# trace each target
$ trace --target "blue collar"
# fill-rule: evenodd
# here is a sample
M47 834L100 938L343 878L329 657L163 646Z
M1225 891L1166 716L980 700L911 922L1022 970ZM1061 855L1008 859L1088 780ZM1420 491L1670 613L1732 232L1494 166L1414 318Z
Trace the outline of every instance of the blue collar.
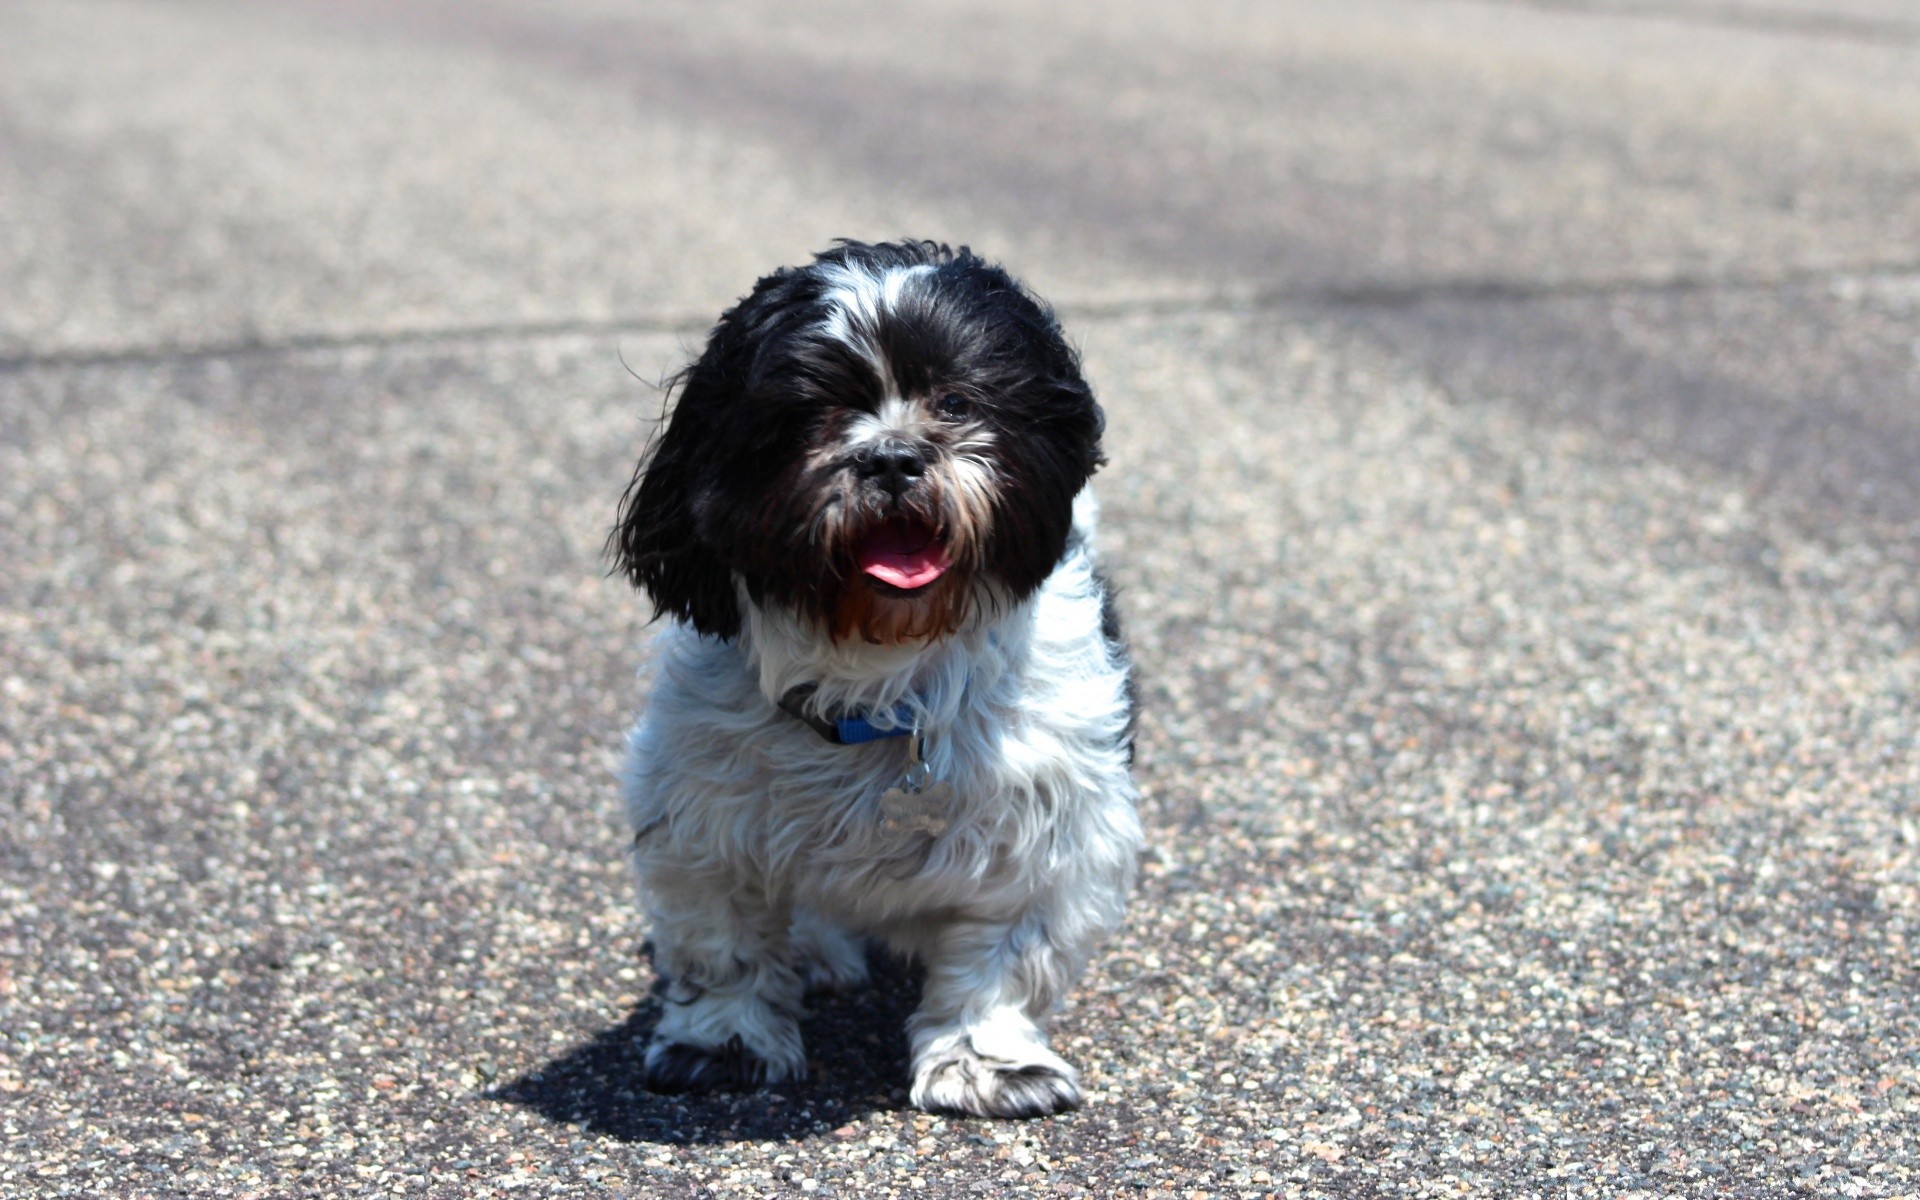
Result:
M801 684L787 691L780 699L778 708L805 724L830 743L840 745L855 745L880 740L909 736L913 731L913 715L911 707L903 704L894 709L892 727L883 729L875 726L866 714L839 714L832 716L818 716L808 709L806 702L817 689L817 684Z

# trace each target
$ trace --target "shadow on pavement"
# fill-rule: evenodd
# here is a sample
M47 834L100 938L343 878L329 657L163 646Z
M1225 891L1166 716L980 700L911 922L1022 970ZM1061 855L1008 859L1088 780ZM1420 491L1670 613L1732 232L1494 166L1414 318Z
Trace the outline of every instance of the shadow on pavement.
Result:
M646 1042L659 1018L660 1002L655 996L634 1009L624 1021L541 1067L490 1091L487 1096L526 1107L546 1118L624 1142L695 1144L802 1139L877 1111L902 1109L907 1105L908 1052L904 1023L919 1001L920 972L900 959L872 952L870 984L847 994L811 997L802 1027L809 1054L809 1078L752 1092L665 1096L644 1089L642 1060Z

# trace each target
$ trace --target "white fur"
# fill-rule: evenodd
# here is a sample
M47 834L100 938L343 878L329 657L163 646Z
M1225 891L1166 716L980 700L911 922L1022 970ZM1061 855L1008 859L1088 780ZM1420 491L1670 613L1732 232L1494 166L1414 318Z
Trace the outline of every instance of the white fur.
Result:
M720 1053L734 1037L763 1062L766 1080L804 1073L796 1015L805 985L848 986L864 976L857 938L873 937L925 963L923 1004L911 1020L915 1104L997 1116L1056 1111L1079 1101L1073 1070L1048 1048L1038 1023L1079 975L1096 941L1119 923L1141 842L1123 735L1129 717L1124 664L1113 657L1101 633L1101 593L1088 549L1093 513L1090 499L1075 509L1081 535L1041 590L1018 606L981 606L974 626L936 641L894 647L826 640L790 614L749 606L742 636L727 642L669 623L656 640L652 701L631 736L623 780L642 898L651 920L657 967L674 983L648 1055L651 1065L676 1045ZM924 730L933 776L954 788L945 830L937 835L887 825L878 801L906 770L907 738L839 747L776 707L777 698L799 683L815 683L820 708L885 714L903 705Z
M891 394L882 400L874 414L861 413L850 422L843 444L848 449L883 441L903 435L916 435L929 423L929 418L920 406Z
M898 401L901 395L892 375L890 360L880 347L877 332L886 312L897 307L903 290L913 276L930 273L931 267L920 265L889 269L878 273L847 263L818 268L830 287L826 300L832 307L823 331L830 337L861 352L883 383L885 397Z

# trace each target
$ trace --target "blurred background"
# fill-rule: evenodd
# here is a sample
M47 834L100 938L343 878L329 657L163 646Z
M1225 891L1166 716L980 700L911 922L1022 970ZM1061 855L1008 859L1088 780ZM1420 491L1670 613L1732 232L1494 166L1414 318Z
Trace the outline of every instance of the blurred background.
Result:
M0 1190L12 1195L952 1194L1008 1188L1076 1194L1901 1195L1919 1188L1920 639L1920 5L1903 0L1379 0L1081 4L0 0ZM637 1047L657 1013L624 866L611 769L646 657L645 603L605 575L599 548L672 372L755 277L846 237L968 242L1056 302L1110 414L1103 538L1143 673L1142 780L1152 847L1131 921L1059 1017L1057 1043L1088 1075L1084 1112L1024 1126L932 1119L904 1107L908 971L812 1017L813 1080L779 1094L669 1101L638 1092Z

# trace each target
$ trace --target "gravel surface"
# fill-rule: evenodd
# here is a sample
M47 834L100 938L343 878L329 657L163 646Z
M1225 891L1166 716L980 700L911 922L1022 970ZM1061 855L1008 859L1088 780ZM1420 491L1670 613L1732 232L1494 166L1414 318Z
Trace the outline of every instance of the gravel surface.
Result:
M808 20L787 8L566 5L0 4L0 469L0 1193L10 1197L971 1195L1900 1197L1920 1194L1920 544L1920 29L1897 3L1293 3L1212 7L932 5L908 19L850 0ZM639 1089L639 1051L659 1012L625 868L611 771L645 651L644 606L603 571L599 547L669 371L728 296L832 234L966 236L1059 296L1111 418L1102 529L1144 678L1141 773L1151 845L1129 921L1056 1019L1056 1044L1086 1072L1086 1108L1028 1124L931 1117L906 1108L904 1021L918 984L901 963L808 1017L812 1078L774 1092L666 1099Z

